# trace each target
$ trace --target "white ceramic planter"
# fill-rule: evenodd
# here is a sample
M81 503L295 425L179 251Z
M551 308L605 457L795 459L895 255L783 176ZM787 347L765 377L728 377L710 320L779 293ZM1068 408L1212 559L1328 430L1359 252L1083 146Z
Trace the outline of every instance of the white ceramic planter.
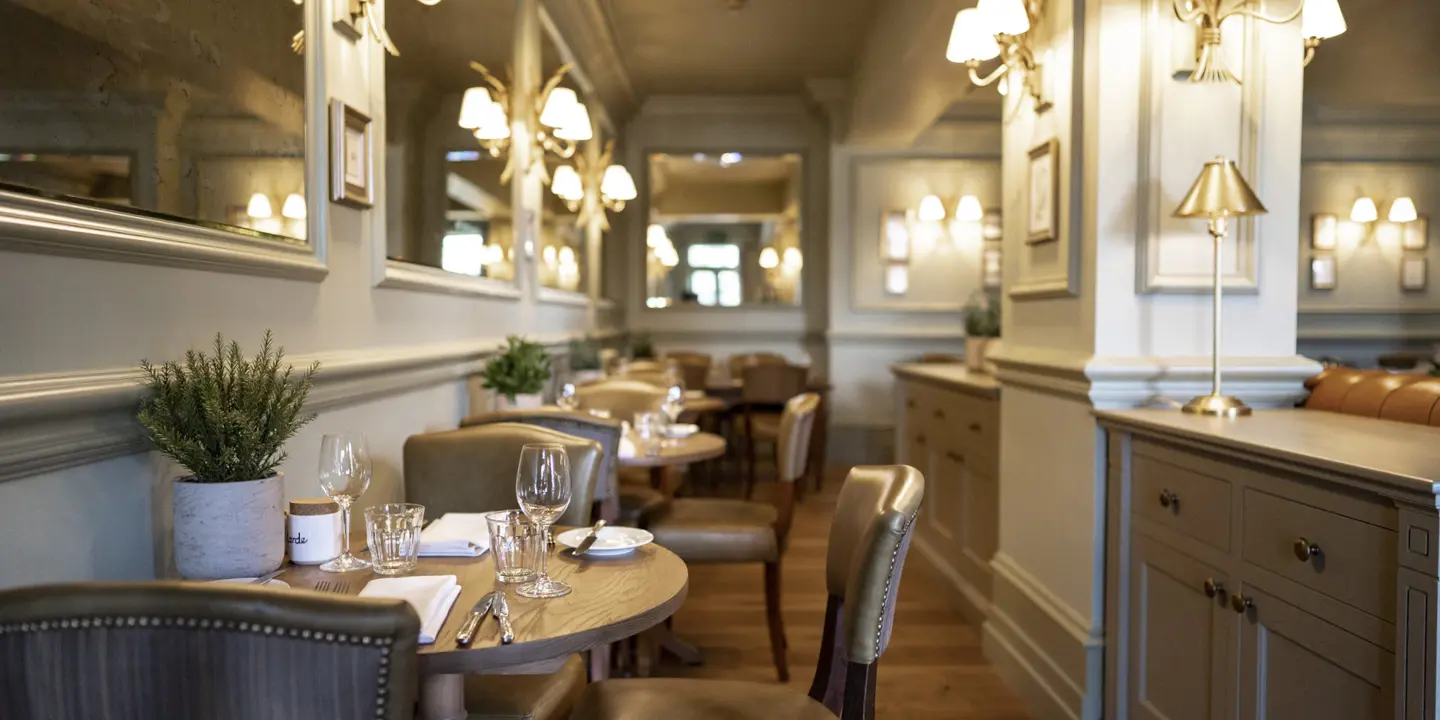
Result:
M568 380L578 386L594 382L597 382L605 379L605 374L603 370L598 369L590 370L572 371Z
M544 404L543 395L539 393L531 394L517 394L513 402L505 395L496 393L495 398L495 407L497 411L512 410L528 410L541 408Z
M984 337L967 337L965 341L965 362L967 369L973 372L986 372L986 356L992 339Z
M282 474L254 481L228 483L199 483L178 477L172 484L175 565L181 576L190 579L215 579L259 576L279 568L285 554L285 517L283 511L284 484Z

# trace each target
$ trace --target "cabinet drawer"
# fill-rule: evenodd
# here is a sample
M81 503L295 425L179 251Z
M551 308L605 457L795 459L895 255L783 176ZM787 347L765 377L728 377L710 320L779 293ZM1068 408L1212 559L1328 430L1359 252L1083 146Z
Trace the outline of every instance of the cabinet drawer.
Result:
M994 460L998 457L999 433L998 402L978 398L955 392L938 393L931 401L928 416L938 438L942 432L951 446L968 455Z
M1247 487L1244 496L1243 542L1242 555L1245 560L1338 600L1381 619L1393 622L1395 617L1396 536L1393 531L1325 510Z
M1231 531L1231 498L1232 486L1229 481L1205 475L1141 455L1135 455L1132 466L1134 492L1132 500L1132 512L1157 524L1187 535L1222 551L1229 551Z

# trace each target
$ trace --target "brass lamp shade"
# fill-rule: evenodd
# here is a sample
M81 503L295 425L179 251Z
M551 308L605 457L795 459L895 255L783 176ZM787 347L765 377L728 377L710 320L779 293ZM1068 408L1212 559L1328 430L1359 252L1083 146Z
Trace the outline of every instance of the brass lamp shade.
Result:
M1243 177L1234 162L1221 156L1205 164L1200 174L1184 199L1174 213L1175 218L1206 218L1263 214L1268 212Z

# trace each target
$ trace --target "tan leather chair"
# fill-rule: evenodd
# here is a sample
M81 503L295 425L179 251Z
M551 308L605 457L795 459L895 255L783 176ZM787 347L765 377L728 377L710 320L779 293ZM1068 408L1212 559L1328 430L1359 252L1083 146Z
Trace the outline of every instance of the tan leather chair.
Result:
M652 520L649 528L657 543L671 550L688 563L764 563L766 606L773 656L781 683L788 680L783 622L780 612L780 563L793 517L795 481L805 476L810 437L820 400L818 395L806 394L795 397L786 404L781 423L778 446L779 481L773 504L728 499L686 498L673 500L669 511Z
M657 388L666 389L670 388L671 377L666 370L630 370L625 373L614 376L613 380L634 382L646 384Z
M673 358L673 362L679 368L686 390L707 390L713 362L712 358L707 355L691 355Z
M567 449L572 479L572 502L556 524L577 526L590 525L592 497L606 455L598 442L536 425L502 422L409 437L404 445L404 468L407 500L425 505L427 517L438 517L447 512L479 512L517 508L515 484L520 451L528 443L559 443ZM470 720L508 720L515 717L537 720L566 718L586 681L585 663L577 656L572 656L557 673L527 677L520 681L504 675L476 675L465 678L466 705Z
M407 602L203 583L149 582L36 586L0 592L0 719L88 720L92 718L204 718L216 720L306 720L319 717L356 720L413 718L417 687L419 619Z
M752 496L757 477L757 440L774 444L779 435L782 411L789 400L806 392L808 384L808 368L787 364L766 363L747 367L742 371L742 387L737 411L741 413L743 457L745 461L744 492L747 500Z
M766 364L788 364L787 358L780 354L768 352L757 352L753 353L746 353L730 356L727 361L730 378L740 378L744 369L752 366Z
M827 604L820 656L808 698L780 685L741 682L674 679L612 680L590 685L571 720L649 720L653 718L684 718L688 720L736 720L742 718L784 718L791 720L873 719L877 669L891 636L895 601L915 521L924 493L924 479L916 469L904 466L853 468L841 489L829 537L826 567Z
M1306 409L1328 411L1394 421L1440 426L1440 382L1440 378L1410 373L1397 374L1379 370L1363 370L1336 367L1325 370L1304 384L1312 392L1303 405Z
M659 361L648 359L638 359L627 362L624 369L625 372L646 372L663 370L663 366Z
M576 397L582 410L604 410L609 411L613 419L632 422L635 414L642 412L659 411L666 397L666 390L649 383L623 379L615 379L576 388Z

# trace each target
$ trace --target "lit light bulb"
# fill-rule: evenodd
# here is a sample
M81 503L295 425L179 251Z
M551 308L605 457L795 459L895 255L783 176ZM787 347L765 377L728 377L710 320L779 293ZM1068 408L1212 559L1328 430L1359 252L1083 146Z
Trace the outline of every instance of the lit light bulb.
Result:
M658 224L653 224L648 227L646 240L648 248L658 248L664 246L670 242L664 227Z
M983 219L984 211L977 196L971 195L967 195L962 197L957 206L955 216L958 221L965 222L978 222Z
M773 269L778 267L780 260L779 255L774 247L766 247L761 252L759 258L759 266L765 269Z
M258 219L269 218L273 216L272 206L269 198L265 195L261 193L254 193L250 199L247 206L247 213L251 218Z
M1304 0L1301 23L1302 37L1324 39L1335 37L1347 31L1347 25L1337 0Z
M794 247L789 247L784 250L782 264L786 270L797 271L803 267L803 256L800 250Z
M296 193L291 193L286 198L282 206L282 216L290 219L299 220L307 219L307 209L304 197Z
M1375 201L1368 197L1361 197L1356 200L1352 207L1350 215L1350 220L1358 223L1369 223L1378 220L1378 210Z
M1410 197L1399 197L1392 204L1388 214L1388 221L1395 223L1407 223L1412 222L1418 219L1417 209L1413 201Z
M486 108L494 103L488 89L481 87L471 87L466 90L463 97L458 123L460 127L472 130L479 129L484 121Z
M569 201L578 201L584 198L584 191L582 181L578 173L574 167L569 165L561 165L555 169L551 184L552 191L556 196Z
M954 21L945 56L950 62L959 63L990 60L1000 55L1000 48L989 27L986 15L976 8L967 8L958 12Z
M602 196L615 200L624 201L634 200L637 196L637 191L633 179L626 168L622 165L615 164L607 167L604 172L601 183L601 190Z
M575 252L570 246L566 246L559 249L558 260L559 264L563 266L571 266L577 264L577 257Z
M935 222L942 221L945 217L945 210L941 199L937 196L932 194L924 197L921 202L918 211L918 219L925 222Z
M544 264L552 266L557 263L557 252L555 246L545 246L542 251L542 260Z
M577 95L573 89L562 87L556 87L551 90L545 101L539 120L541 124L551 128L569 128L573 126L579 103Z
M503 140L511 137L511 130L507 112L503 106L495 101L483 106L478 113L477 126L473 135L479 140L486 141Z
M573 107L570 117L566 125L555 130L554 136L560 139L572 141L587 141L593 139L593 129L587 106L577 102Z

